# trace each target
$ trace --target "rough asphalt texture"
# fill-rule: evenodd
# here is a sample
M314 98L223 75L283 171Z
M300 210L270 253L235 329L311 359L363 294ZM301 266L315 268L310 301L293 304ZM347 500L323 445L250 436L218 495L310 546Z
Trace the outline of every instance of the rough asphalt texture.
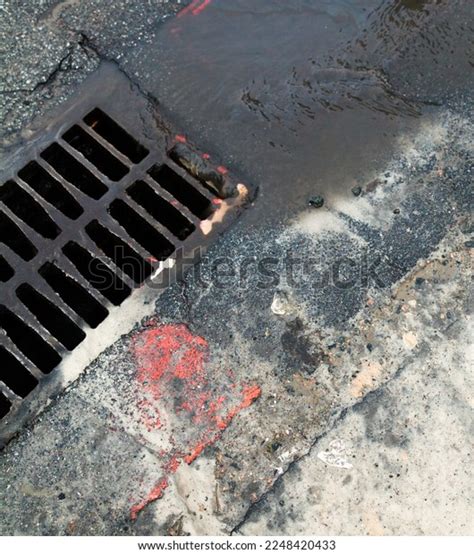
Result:
M69 389L6 448L0 461L0 531L4 534L268 534L472 534L472 338L469 332L471 304L473 139L472 112L472 10L467 2L396 2L398 42L379 39L390 14L386 2L354 2L354 13L329 13L327 34L335 41L334 49L300 65L268 88L248 69L223 84L220 64L233 59L233 45L246 43L246 4L239 1L231 25L240 25L238 39L217 50L205 21L226 23L225 7L217 2L198 15L161 21L180 7L177 3L79 3L66 1L21 9L13 3L6 4L7 28L18 29L19 40L9 49L3 95L6 122L2 141L5 151L28 137L27 125L34 116L61 102L103 59L116 60L141 90L159 100L163 111L205 150L261 187L256 203L209 252L200 267L157 299L155 318L143 322L103 353ZM161 377L189 367L209 407L199 420L181 408L186 392L181 381ZM323 208L308 207L308 198L320 193L326 198ZM437 44L425 39L424 31L443 28ZM187 464L198 437L207 446ZM183 47L169 46L168 37L181 34ZM202 62L202 82L189 69ZM213 63L203 58L205 34ZM335 32L342 20L345 32L340 40ZM172 349L179 354L161 367Z

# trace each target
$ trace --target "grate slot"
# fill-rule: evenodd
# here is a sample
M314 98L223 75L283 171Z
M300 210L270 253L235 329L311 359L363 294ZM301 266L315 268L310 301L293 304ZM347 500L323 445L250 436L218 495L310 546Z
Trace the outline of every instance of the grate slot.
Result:
M54 239L60 234L61 230L54 222L40 205L23 189L16 183L12 181L7 181L0 189L0 200L20 219L45 238Z
M85 194L96 200L101 198L108 190L105 184L98 179L86 168L62 147L58 143L53 143L41 153L41 157L50 165L65 179Z
M38 252L36 248L25 235L21 229L4 213L0 211L0 241L2 242L22 258L26 261L29 261L35 257Z
M12 268L8 263L3 256L0 255L0 281L5 282L7 282L14 274L14 272Z
M35 331L40 337L46 343L57 352L61 354L65 350L62 344L42 326L38 324L37 318L20 302L15 302L14 308L10 306L11 311L13 309L16 316L23 322ZM12 350L7 343L7 349Z
M212 212L212 206L210 200L206 197L166 164L159 166L155 164L148 170L148 174L164 189L185 206L195 215L201 219L206 219Z
M58 308L51 302L35 290L29 284L24 283L17 288L16 294L21 301L35 316L42 325L58 340L69 350L73 350L85 337L85 333L77 326Z
M221 224L201 223L207 217L232 211L237 215L244 206L244 195L223 204L206 190L207 181L219 181L219 173L199 152L173 144L174 131L165 123L157 125L147 101L118 74L106 64L103 69L107 78L90 80L86 95L76 97L62 113L45 124L42 136L38 127L32 140L7 163L4 177L0 182L0 392L0 448L9 440L22 424L41 411L48 400L64 388L73 375L58 373L70 363L79 364L78 371L101 350L100 334L106 319L117 313L130 326L136 316L135 309L127 310L134 290L153 278L160 289L168 284L168 280L157 279L161 270L171 283L180 276L188 254L194 254L197 247L209 245L234 218L214 218ZM149 302L150 293L143 289L132 306ZM110 340L116 340L120 329L112 324ZM224 184L230 187L234 181L230 173ZM123 120L119 115L127 105L127 115ZM69 360L69 351L78 353Z
M69 145L78 151L102 173L113 181L118 181L128 173L128 168L123 164L105 148L84 130L79 125L74 125L62 137Z
M11 403L5 395L0 391L0 418L2 418L6 416L10 410L11 407Z
M44 373L48 373L61 362L61 358L57 352L49 345L31 328L4 306L0 306L0 325L7 335L24 355L28 358Z
M106 255L127 275L137 284L141 284L144 280L150 276L153 270L152 266L138 254L127 244L118 237L94 220L86 226L86 231L89 236Z
M129 275L120 270L111 258L105 255L104 251L93 241L86 232L83 237L82 235L80 245L82 247L95 258L99 259L99 260L115 274L116 274L121 281L133 291L135 287L136 283ZM115 220L111 220L114 225L110 227L109 222L110 216L103 222L114 237L125 240L118 230L122 230L119 225L115 226ZM131 238L127 243L143 260L148 260L147 256L143 253Z
M200 219L194 214L183 204L179 202L176 198L157 183L148 173L143 176L143 181L159 196L174 207L189 221L190 221L195 229L200 225Z
M63 252L86 280L108 300L113 304L117 306L121 304L131 293L131 289L112 271L100 260L92 256L88 251L72 241L63 246Z
M7 385L8 388L21 397L26 397L36 386L38 382L36 378L25 368L17 358L2 346L0 344L0 380Z
M112 119L99 109L97 108L84 117L83 121L96 133L102 137L121 153L127 157L132 162L136 164L142 161L148 155L149 151L137 141Z
M196 228L181 212L160 196L146 183L142 181L137 181L127 189L127 193L135 202L141 206L157 221L165 227L178 238L182 240L186 239Z
M77 314L92 328L97 327L108 315L107 309L98 302L80 285L73 279L67 275L54 264L47 262L39 269L39 273L53 289L72 309Z
M149 224L129 206L124 201L116 199L111 203L108 210L111 216L126 230L129 235L158 260L165 260L175 249L173 245L154 228Z
M68 217L75 220L83 213L83 209L77 201L72 196L58 181L36 162L32 161L18 172L18 176L49 203Z

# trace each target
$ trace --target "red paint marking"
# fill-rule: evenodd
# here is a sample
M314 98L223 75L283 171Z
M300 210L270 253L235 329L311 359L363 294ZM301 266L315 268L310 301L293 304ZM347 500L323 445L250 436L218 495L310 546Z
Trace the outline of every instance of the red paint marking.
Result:
M219 438L220 434L205 441L198 443L191 452L191 453L185 456L184 460L188 465L192 463L204 450L208 446L212 444Z
M182 143L186 143L187 141L186 137L183 135L178 135L180 134L176 135L175 136L176 141Z
M193 334L184 324L158 324L154 319L152 324L134 338L132 345L137 364L136 380L139 386L137 405L141 422L146 431L152 432L159 429L168 435L170 447L160 453L163 476L149 494L131 508L130 517L135 520L138 513L151 502L161 497L169 482L168 478L178 470L181 461L190 464L210 445L216 442L238 413L252 404L262 393L257 385L237 385L225 371L218 377L207 373L207 363L209 359L209 345L205 339ZM160 409L164 410L166 417L161 418Z
M206 160L210 159L210 155L207 153L203 153L202 156L202 158Z
M177 13L177 17L181 17L191 12L198 7L201 0L193 0L188 6L184 8L179 12Z
M146 260L152 263L154 263L158 262L157 258L153 256L150 256L146 258Z
M222 203L222 199L216 198L215 197L212 201L213 204L216 205L220 205Z
M229 411L224 419L218 421L218 427L225 430L231 421L239 412L245 408L249 407L256 399L260 397L261 393L260 387L256 385L251 386L245 385L243 392L243 399L240 404Z
M193 15L197 15L203 11L210 5L211 1L212 0L204 0L202 4L199 6L193 9L192 12Z
M177 457L173 457L165 466L164 469L170 472L171 473L175 473L177 470L181 462Z
M158 499L162 497L165 489L169 486L168 480L164 476L158 483L150 492L145 499L131 507L130 516L132 520L136 519L139 512L146 506L151 502Z
M226 167L222 166L218 166L217 169L218 172L224 175L228 173L228 169Z
M181 10L177 15L177 17L181 17L185 15L190 13L195 16L199 14L211 4L211 0L193 0L189 5Z
M223 419L217 418L216 423L221 432L217 433L212 437L208 438L208 439L197 444L194 448L191 453L184 457L184 461L188 464L190 464L203 452L206 447L215 443L220 437L222 433L228 426L234 417L243 409L251 405L261 394L261 389L257 386L245 386L243 393L243 399L240 404L229 411Z

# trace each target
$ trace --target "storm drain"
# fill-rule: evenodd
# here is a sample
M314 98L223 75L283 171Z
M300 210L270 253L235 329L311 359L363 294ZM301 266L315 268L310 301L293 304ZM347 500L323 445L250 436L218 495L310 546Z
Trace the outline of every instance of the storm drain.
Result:
M9 419L60 364L64 357L75 349L108 318L112 308L119 306L154 274L163 262L173 258L176 254L206 243L214 232L212 221L222 222L223 214L243 203L241 191L223 171L214 169L208 158L187 145L181 136L178 142L169 135L167 146L137 136L102 106L90 109L12 173L0 188L0 278L2 291L0 309L0 419ZM219 186L224 180L231 193Z

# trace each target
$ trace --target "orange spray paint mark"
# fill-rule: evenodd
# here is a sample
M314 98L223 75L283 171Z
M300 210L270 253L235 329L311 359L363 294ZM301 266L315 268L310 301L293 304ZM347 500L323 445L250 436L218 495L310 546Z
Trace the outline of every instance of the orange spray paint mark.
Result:
M168 481L164 476L158 483L148 494L145 499L138 503L133 506L130 511L130 516L132 520L136 519L139 512L146 506L151 502L158 499L162 497L164 493L164 491L169 485Z
M198 6L192 10L192 14L195 15L197 15L203 11L210 5L211 1L212 0L204 0L201 5Z
M262 394L259 386L244 384L236 385L229 377L233 372L221 372L217 375L208 375L207 366L210 356L208 343L204 338L193 334L184 324L168 324L158 325L154 319L153 325L148 327L133 339L133 352L138 365L136 377L139 397L137 401L141 422L145 430L151 432L158 429L169 436L170 449L160 453L163 475L155 488L143 499L132 507L130 515L134 520L140 511L151 502L161 497L165 488L169 485L168 477L177 471L182 460L189 465L209 446L215 443L238 413L252 404ZM166 412L166 424L162 422L160 409Z
M179 135L175 135L175 140L178 142L182 143L186 143L187 141L186 137L183 135L177 134Z
M177 17L181 17L187 14L197 15L202 12L205 8L209 6L212 0L193 0L189 5L181 10L177 15Z
M223 175L227 174L228 173L228 169L226 167L222 166L218 166L216 169L217 169L217 171Z

